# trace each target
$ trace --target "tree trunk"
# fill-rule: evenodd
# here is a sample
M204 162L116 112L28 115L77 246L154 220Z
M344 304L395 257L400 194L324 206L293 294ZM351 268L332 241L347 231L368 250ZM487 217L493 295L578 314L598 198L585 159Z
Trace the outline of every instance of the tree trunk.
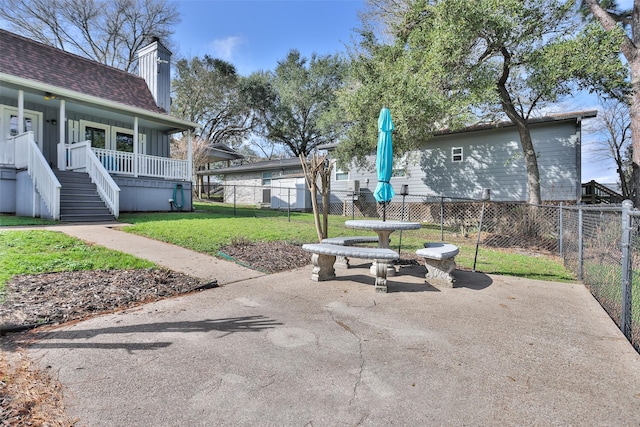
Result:
M322 169L322 190L323 218L323 238L328 238L328 226L329 204L329 193L330 187L331 167Z
M542 201L541 197L540 178L537 157L534 149L530 131L525 123L524 125L517 123L518 133L519 131L521 145L524 155L527 173L528 203L535 205L540 205Z
M510 71L510 62L511 56L505 47L500 50L504 59L502 76L497 84L499 95L503 109L512 122L516 125L519 133L521 145L525 161L527 176L528 203L536 205L541 204L540 178L537 160L537 156L534 149L530 131L528 127L527 120L518 113L511 98L506 85Z

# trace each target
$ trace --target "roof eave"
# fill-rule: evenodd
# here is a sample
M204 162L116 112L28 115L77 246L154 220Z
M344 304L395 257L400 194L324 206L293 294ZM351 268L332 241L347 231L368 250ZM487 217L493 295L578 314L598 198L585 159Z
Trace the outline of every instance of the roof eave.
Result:
M21 77L0 72L0 82L4 81L11 84L45 92L51 92L62 98L88 103L103 107L115 109L165 125L169 125L174 127L176 131L186 130L200 128L200 124L173 117L169 115L155 112L89 95L79 92Z

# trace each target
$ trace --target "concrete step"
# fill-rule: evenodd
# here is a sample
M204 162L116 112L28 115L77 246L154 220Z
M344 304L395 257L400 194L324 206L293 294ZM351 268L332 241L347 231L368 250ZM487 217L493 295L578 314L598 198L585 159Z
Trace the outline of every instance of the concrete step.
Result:
M84 214L80 213L66 214L61 214L59 219L63 222L101 222L114 221L113 215L109 214Z

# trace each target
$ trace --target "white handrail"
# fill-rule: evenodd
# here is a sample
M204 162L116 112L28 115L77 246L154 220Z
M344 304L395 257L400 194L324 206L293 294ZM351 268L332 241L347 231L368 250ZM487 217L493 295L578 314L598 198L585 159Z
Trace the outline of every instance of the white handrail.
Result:
M33 182L35 188L47 207L52 218L55 220L60 220L60 193L61 185L35 142L32 131L13 137L15 146L15 163L17 168L22 168L26 167L27 171Z
M92 180L96 185L98 193L116 219L119 217L119 197L120 189L91 148L90 140L78 143L75 143L68 146L68 169L83 169L88 173Z

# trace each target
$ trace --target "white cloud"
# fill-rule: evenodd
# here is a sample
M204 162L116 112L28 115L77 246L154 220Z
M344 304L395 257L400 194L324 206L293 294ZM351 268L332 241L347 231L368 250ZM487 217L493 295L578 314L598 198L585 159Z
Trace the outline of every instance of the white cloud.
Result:
M220 39L216 39L210 42L209 46L212 51L213 56L230 62L234 57L238 47L242 45L244 41L242 37L234 36L230 36Z

